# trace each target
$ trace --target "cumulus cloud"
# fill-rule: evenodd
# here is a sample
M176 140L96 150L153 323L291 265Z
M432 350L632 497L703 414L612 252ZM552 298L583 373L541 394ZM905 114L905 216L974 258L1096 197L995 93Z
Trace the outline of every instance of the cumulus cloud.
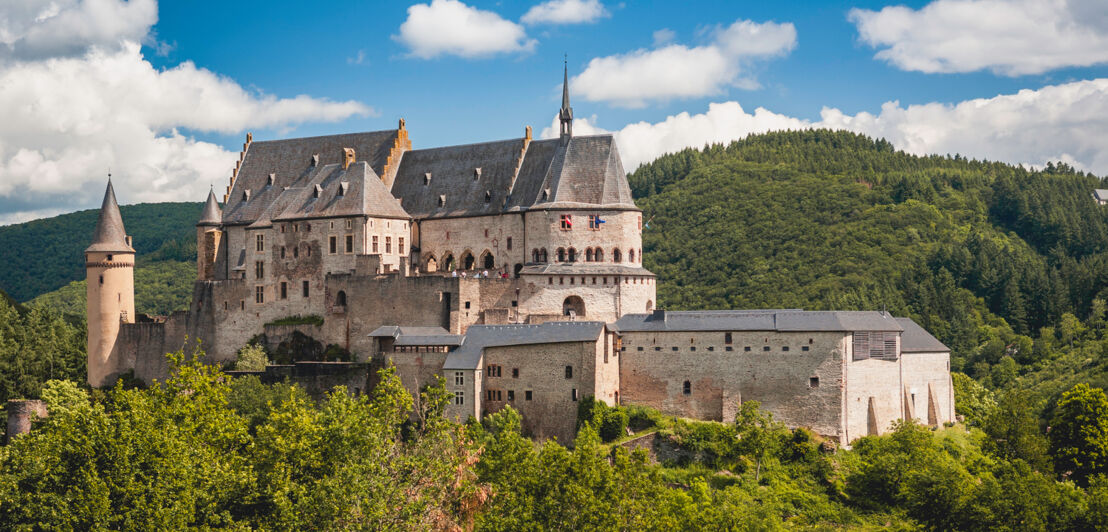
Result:
M601 18L609 16L608 10L597 0L551 0L534 6L527 11L521 19L523 23L531 25L538 24L572 24L593 22Z
M754 88L758 86L756 79L746 71L752 61L785 55L796 46L796 29L791 23L780 24L773 22L758 23L740 19L726 28L717 28L711 32L711 43L693 47L680 44L671 44L651 49L640 49L628 53L592 59L584 71L573 79L571 85L575 93L589 101L604 101L620 107L636 108L645 106L649 101L661 101L678 98L693 98L722 93L726 87Z
M901 69L929 73L957 73L987 70L1006 76L1037 74L1060 68L1086 66L1108 62L1108 4L1101 0L936 0L917 10L902 6L890 6L877 11L855 8L847 16L857 26L862 42L879 49L875 56Z
M432 0L431 4L415 4L407 9L408 17L401 25L399 31L393 38L408 47L412 56L427 59L443 55L454 55L467 58L490 56L499 53L531 51L537 42L527 37L523 27L490 11L484 11L467 5L457 0Z
M1102 133L1108 129L1108 78L1050 86L1040 89L954 103L933 103L903 106L896 102L886 102L877 114L862 112L851 116L833 108L823 108L819 121L809 121L775 113L760 107L748 114L737 102L712 103L704 114L681 113L656 123L638 122L614 131L627 169L631 170L661 155L714 142L725 143L765 131L813 128L843 129L889 140L899 149L918 155L959 153L969 157L1040 166L1049 161L1064 161L1076 167L1103 175L1108 173L1108 140ZM575 134L604 133L593 120L582 127L574 123ZM541 134L545 139L557 136L557 117Z
M187 62L166 70L158 70L143 57L140 46L129 29L120 27L115 39L85 42L85 53L71 56L70 48L58 49L55 56L33 58L27 54L0 62L0 202L0 223L22 221L41 215L97 206L102 196L106 171L111 167L121 202L202 200L210 184L225 185L238 153L195 139L182 130L228 133L236 133L248 128L286 129L304 122L333 121L373 113L371 108L355 101L336 102L304 96L284 98L246 90L232 80ZM89 0L69 6L76 12L113 12L104 5L118 0ZM48 10L48 16L38 17L45 24L68 15ZM3 37L10 41L13 16L8 19ZM39 30L23 28L26 36Z
M7 0L0 15L0 57L12 57L20 59L38 59L52 57L81 55L93 47L105 48L122 46L127 41L140 42L147 36L151 28L157 21L157 0L131 0L127 2L116 0Z

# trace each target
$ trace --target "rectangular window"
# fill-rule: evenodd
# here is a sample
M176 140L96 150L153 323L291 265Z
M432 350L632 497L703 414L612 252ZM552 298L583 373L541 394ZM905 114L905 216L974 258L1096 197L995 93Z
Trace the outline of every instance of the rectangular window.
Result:
M260 304L264 302L264 286L258 285L260 286L256 286L255 293L256 299L256 303Z
M281 246L280 251L280 258L284 259L285 257L286 259L286 248L285 246Z
M525 393L525 400L530 402L533 398L533 394L532 390L526 390Z
M256 237L256 252L264 252L264 235L259 233Z
M725 335L724 343L727 344L732 344L733 340L733 338L732 333L728 332Z
M599 229L599 225L596 221L597 217L596 215L588 215L588 229L593 230Z
M896 360L897 356L896 346L897 340L897 332L870 332L860 331L854 332L853 345L853 359L857 361L871 358L887 360Z
M506 242L506 249L508 250L512 250L512 237L507 237Z
M354 252L354 236L349 234L345 236L345 253L349 254Z
M337 254L337 236L333 235L329 237L329 254Z
M454 391L454 405L464 405L464 391Z
M488 377L501 377L501 366L497 365L490 365L486 368Z
M260 279L264 278L264 261L256 261L255 268L256 279Z
M513 368L512 373L512 377L514 378L518 378L519 376L519 368Z
M392 240L390 236L386 236L385 239L385 253L387 254L391 254L392 252Z
M280 285L280 299L284 300L288 298L287 289L287 283L285 282L281 282Z
M351 229L353 224L353 220L349 219L345 220L345 225L346 229Z
M818 388L819 386L819 378L817 377L810 377L809 380L809 387L812 388Z
M464 373L462 372L455 372L454 378L455 384L459 386L464 385Z
M578 390L575 388L573 388L571 394L571 398L574 402L578 401Z
M310 290L309 287L309 281L305 280L303 281L302 282L302 297L307 298L309 297Z
M808 346L803 346L801 347L802 351L806 352L810 350L810 347Z
M567 214L560 215L560 228L563 230L572 230L572 216Z
M565 378L570 380L573 376L573 368L571 365L567 365L566 367L565 365Z
M286 233L286 226L285 224L281 224L280 227L280 232L282 233Z
M379 252L379 240L378 242L379 237L377 235L373 235L375 236L372 236L372 253L376 254L377 253Z
M399 237L401 238L398 238L398 254L401 255L401 256L405 254L405 242L403 237Z
M509 401L515 401L514 390L508 390L507 395L508 402Z
M784 352L788 352L790 348L788 347L790 346L782 346L781 350Z

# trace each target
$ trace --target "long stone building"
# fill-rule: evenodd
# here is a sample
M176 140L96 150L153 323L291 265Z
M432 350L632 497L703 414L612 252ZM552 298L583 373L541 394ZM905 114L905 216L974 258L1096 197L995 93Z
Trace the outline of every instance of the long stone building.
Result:
M655 311L655 275L642 267L642 213L635 205L613 136L573 136L568 91L564 86L559 138L535 141L528 126L520 139L415 150L403 119L396 130L258 142L249 134L222 201L211 191L197 225L198 269L190 309L160 319L134 315L133 252L109 181L92 245L86 251L89 315L89 383L106 386L127 371L146 381L167 377L166 353L198 340L210 361L227 364L246 343L261 336L271 344L295 335L354 354L356 362L339 368L318 363L270 369L277 374L325 385L340 381L359 391L372 385L371 368L392 361L413 394L440 375L455 396L450 415L475 418L509 404L521 411L532 434L572 439L577 400L590 395L609 404L632 402L654 406L669 414L730 421L739 400L758 399L791 426L808 426L841 442L887 429L891 420L911 416L933 424L953 419L948 350L919 327L876 312L727 311L696 313ZM280 325L307 316L319 316L323 324Z

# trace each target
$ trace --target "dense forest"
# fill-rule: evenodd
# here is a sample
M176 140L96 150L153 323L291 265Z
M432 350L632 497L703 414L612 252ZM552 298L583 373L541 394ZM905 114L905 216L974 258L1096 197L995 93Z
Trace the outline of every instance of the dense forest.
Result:
M147 389L83 390L84 339L81 243L27 263L48 271L59 256L75 255L76 273L0 299L0 399L43 396L56 414L38 424L33 433L0 450L0 521L14 528L151 528L587 530L841 528L1004 530L1082 530L1104 528L1108 515L1108 256L1108 212L1089 195L1105 181L1061 164L1039 170L954 156L917 157L896 151L889 143L840 131L777 132L663 156L628 176L644 218L645 266L658 274L659 305L672 309L745 308L878 309L912 317L951 347L957 408L965 422L935 430L904 422L889 434L857 440L851 449L835 449L804 429L787 430L747 400L735 420L719 423L672 419L643 408L582 402L576 444L531 443L512 409L460 426L442 419L443 389L431 386L415 404L387 369L371 397L336 393L317 403L288 384L264 385L252 378L230 379L177 353L178 371L170 380ZM193 220L200 205L189 204L188 211L144 227L123 208L128 229L150 231L135 270L138 310L161 313L186 306L194 270ZM623 448L627 428L637 435L654 433L668 452L656 456ZM53 238L41 230L11 249L28 250ZM0 228L0 242L25 234L27 229Z
M85 277L83 253L90 243L97 219L98 208L7 226L0 226L0 248L7 250L5 267L0 270L0 288L18 301L27 301ZM195 224L202 209L202 203L157 203L120 206L121 212L128 234L132 236L137 255L137 267L162 261L195 262Z

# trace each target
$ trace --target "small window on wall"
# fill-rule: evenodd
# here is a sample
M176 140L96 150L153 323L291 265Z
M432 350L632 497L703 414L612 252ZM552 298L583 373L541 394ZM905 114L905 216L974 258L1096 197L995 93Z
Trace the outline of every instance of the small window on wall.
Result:
M285 246L281 246L280 251L280 258L284 259L285 257L286 259L286 248Z
M305 280L303 281L302 282L302 297L307 298L309 297L309 290L310 290L309 286L309 281Z
M573 368L571 365L567 365L566 367L565 365L565 378L568 379L572 379L573 377Z
M464 385L464 381L465 381L463 372L455 372L454 376L454 380L455 384L459 386Z
M685 380L683 384L683 395L691 395L691 382L687 380Z
M354 235L345 235L345 253L349 254L354 252Z
M353 224L353 220L349 219L345 220L345 225L346 229L351 229Z
M572 230L572 215L564 214L560 216L560 226L561 230Z
M515 401L514 390L508 390L507 395L507 400L510 401Z
M288 298L287 283L285 282L281 282L280 285L280 299L284 300Z
M819 386L819 377L810 377L809 380L809 387L812 388L818 388Z
M372 253L374 253L375 254L379 252L379 238L377 235L373 235L375 236L372 236Z
M526 390L525 393L525 400L530 402L533 398L533 391L531 390Z
M256 303L260 304L264 302L264 286L258 285L260 286L256 286L255 294L256 296Z
M571 400L575 402L578 401L578 390L575 388L573 388L571 394Z
M805 352L809 351L810 349L810 347L806 345L805 346L801 346L801 350Z
M329 237L329 254L337 254L337 236L333 235Z
M387 254L391 254L392 252L392 241L391 236L386 236L385 239L385 253Z
M733 334L729 332L725 333L724 343L727 344L732 344L733 342Z
M508 250L512 250L512 237L507 237L506 240L506 249Z
M464 391L454 391L454 405L464 405Z
M255 270L256 278L260 279L264 278L264 265L265 265L264 261L256 261L255 267L256 266Z
M405 245L404 238L399 236L398 241L398 254L400 255L404 255L405 253Z
M256 252L264 252L265 238L263 234L257 234L256 237Z
M514 378L518 378L519 376L519 368L513 368L512 373L512 377Z

